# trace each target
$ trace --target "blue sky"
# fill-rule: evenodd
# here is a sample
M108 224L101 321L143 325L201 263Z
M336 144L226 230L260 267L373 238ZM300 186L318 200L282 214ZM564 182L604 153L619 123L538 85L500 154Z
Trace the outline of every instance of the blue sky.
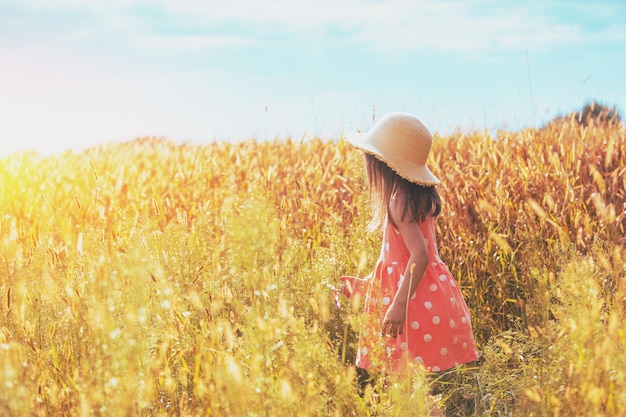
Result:
M625 109L626 97L626 3L622 0L597 1L369 0L260 1L164 0L0 0L0 154L30 148L46 154L150 135L183 142L204 143L216 140L233 140L313 137L338 138L345 132L369 129L373 119L388 111L405 111L418 115L431 130L446 134L458 129L518 129L525 126L538 126L556 115L578 109L592 98Z

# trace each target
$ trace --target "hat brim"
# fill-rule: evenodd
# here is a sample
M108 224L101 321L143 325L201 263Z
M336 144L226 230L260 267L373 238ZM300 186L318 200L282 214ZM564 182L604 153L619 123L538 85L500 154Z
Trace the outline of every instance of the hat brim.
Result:
M385 155L383 150L377 148L369 139L369 133L354 133L345 135L345 139L353 146L360 149L365 152L374 156L381 161L385 163L395 172L404 179L422 186L433 186L439 184L440 180L436 177L426 165L417 165L398 156Z

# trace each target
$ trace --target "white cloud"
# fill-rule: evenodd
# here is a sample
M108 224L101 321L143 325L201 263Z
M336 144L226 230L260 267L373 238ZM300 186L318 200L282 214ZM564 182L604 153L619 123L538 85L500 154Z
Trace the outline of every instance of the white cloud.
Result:
M612 43L626 43L626 25L620 24L613 24L609 26L596 33L591 35L592 40L597 42Z
M198 0L180 0L175 2L160 0L160 7L173 16L207 24L226 22L235 22L261 34L273 30L294 36L316 34L322 38L330 30L336 30L345 34L343 39L355 45L361 45L379 50L403 50L430 49L439 51L464 52L511 50L548 50L559 46L585 42L588 38L585 27L577 22L567 22L561 13L574 5L580 13L604 20L610 18L611 6L602 4L596 6L580 3L529 2L514 4L480 0L470 1L446 0L397 0L375 1L350 0L346 1L320 0L297 2L286 0L277 0L269 4L252 0L232 0L218 5ZM613 35L619 38L626 34L624 27L618 24Z
M138 35L135 39L137 44L153 48L162 48L180 50L193 50L211 48L223 48L249 46L256 44L257 42L254 38L241 36L217 35Z
M447 52L473 52L512 50L545 50L590 40L589 31L579 22L566 21L563 12L572 12L605 22L605 28L622 11L616 3L592 5L581 2L545 2L503 3L486 0L463 1L457 0L344 0L309 0L305 1L275 0L270 3L253 0L208 1L204 0L56 0L52 1L26 0L19 6L10 6L15 10L26 9L69 10L90 13L99 21L101 29L137 39L141 45L153 46L159 42L170 48L196 49L201 48L249 46L254 40L270 42L274 36L316 38L346 42L351 45L382 50L405 50L428 49ZM616 21L610 30L603 31L606 41L623 41L626 37L626 28ZM86 23L76 22L79 29L75 32L84 35L94 30L93 22ZM330 32L342 34L340 38L333 38ZM167 33L162 32L165 25Z
M232 21L263 25L279 25L287 28L300 30L314 28L331 24L336 24L353 16L352 20L358 17L362 9L371 7L365 6L359 0L349 0L338 2L330 0L304 1L275 0L269 3L250 0L232 0L218 3L195 0L182 0L174 2L166 0L156 0L155 3L159 3L161 8L173 14L209 23Z

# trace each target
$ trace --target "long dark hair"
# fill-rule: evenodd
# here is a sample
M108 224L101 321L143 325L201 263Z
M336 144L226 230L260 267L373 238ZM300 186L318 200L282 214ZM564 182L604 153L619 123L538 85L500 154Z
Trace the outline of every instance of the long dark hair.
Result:
M366 169L369 182L370 198L372 205L372 218L368 229L373 230L382 225L388 213L389 202L394 196L401 193L404 197L401 201L404 205L401 219L404 220L408 214L411 221L418 222L424 221L429 216L437 217L441 211L441 200L435 186L423 186L409 181L399 175L386 164L373 155L366 153L365 158Z

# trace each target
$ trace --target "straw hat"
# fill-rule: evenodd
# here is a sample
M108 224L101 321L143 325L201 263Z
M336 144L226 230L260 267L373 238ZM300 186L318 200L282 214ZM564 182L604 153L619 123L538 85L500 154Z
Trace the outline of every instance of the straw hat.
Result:
M405 113L388 113L379 119L369 132L347 135L346 139L353 145L360 149L377 157L402 177L416 184L427 186L437 185L439 181L425 164L427 160L432 144L433 139L431 133L416 117Z

